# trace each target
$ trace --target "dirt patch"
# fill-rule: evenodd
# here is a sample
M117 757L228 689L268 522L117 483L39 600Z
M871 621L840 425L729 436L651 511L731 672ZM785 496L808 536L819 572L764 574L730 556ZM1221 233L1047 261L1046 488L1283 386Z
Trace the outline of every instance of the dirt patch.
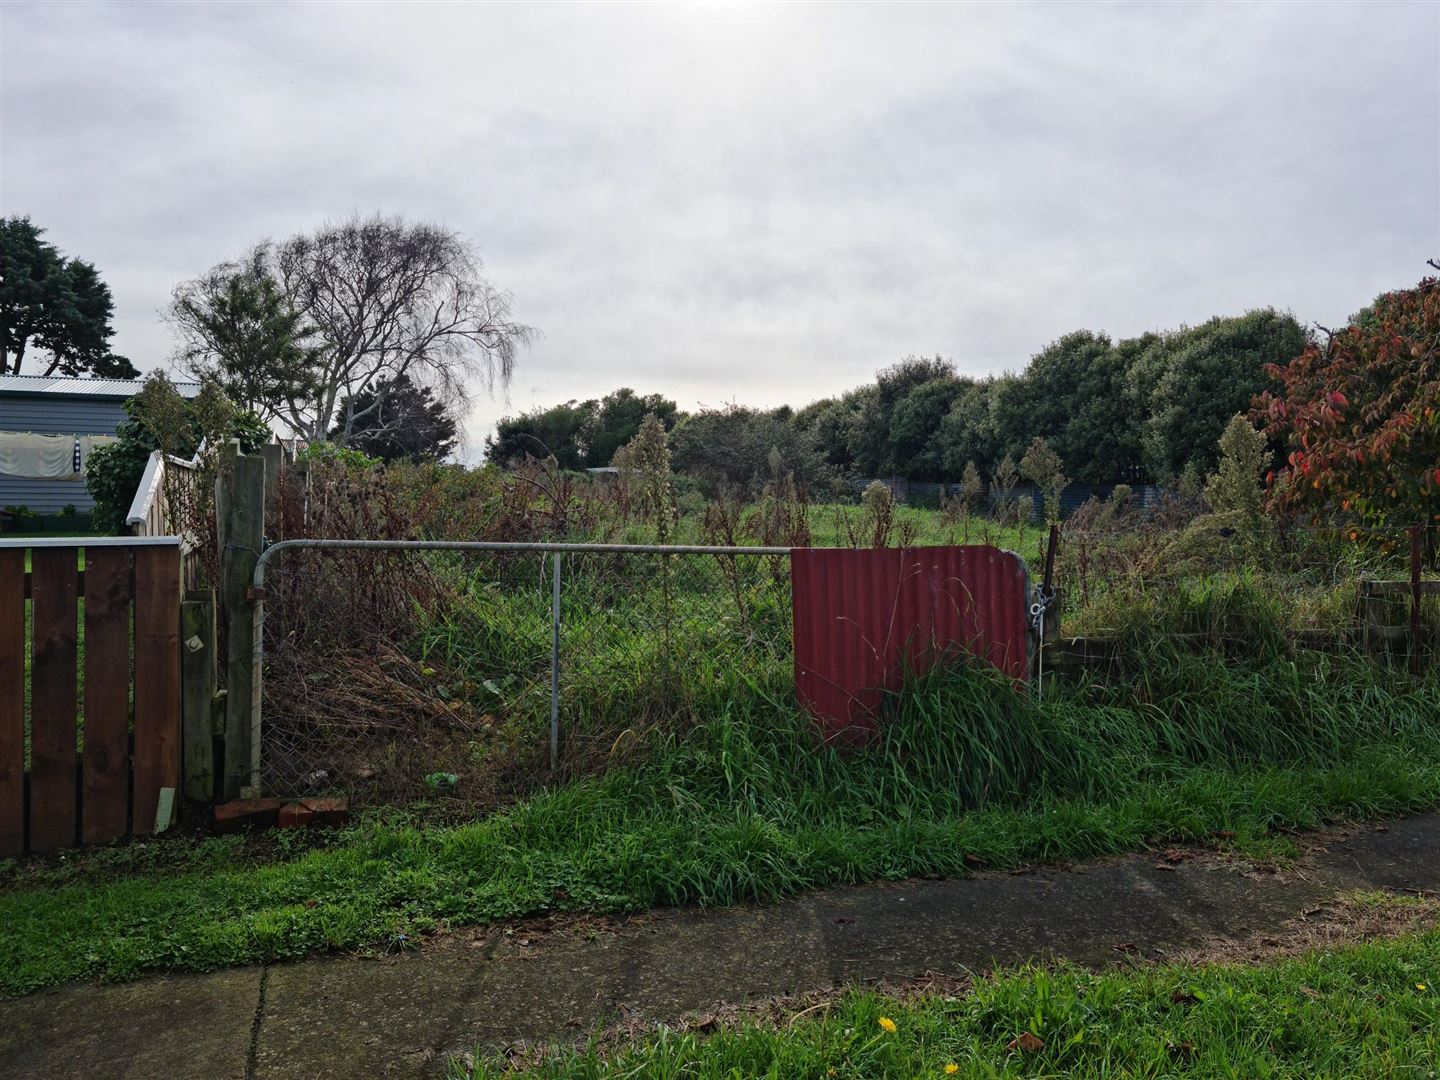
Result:
M1278 929L1237 939L1221 938L1167 957L1167 963L1202 965L1231 964L1257 965L1323 950L1332 950L1375 940L1425 932L1440 926L1440 893L1422 891L1406 894L1386 892L1358 892L1341 895L1310 907Z
M648 911L627 915L614 915L558 912L546 915L504 920L476 927L442 927L424 939L422 948L435 952L463 949L485 949L489 954L503 956L509 953L522 956L528 951L544 946L590 941L602 936L610 936L661 922L670 914L665 911Z

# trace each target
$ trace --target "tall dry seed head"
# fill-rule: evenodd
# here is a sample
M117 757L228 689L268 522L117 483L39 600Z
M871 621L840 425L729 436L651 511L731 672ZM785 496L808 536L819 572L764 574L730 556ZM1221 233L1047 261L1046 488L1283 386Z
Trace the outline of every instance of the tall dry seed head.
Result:
M1258 519L1263 513L1263 480L1267 458L1265 438L1244 415L1236 415L1229 423L1219 441L1221 457L1217 471L1206 482L1204 494L1211 508L1218 513L1234 511L1243 512L1248 519Z
M1043 438L1037 436L1032 441L1021 460L1020 467L1022 474L1035 485L1043 495L1046 521L1052 524L1059 523L1061 510L1060 497L1069 480L1063 473L1063 464L1059 456Z
M668 543L674 525L675 506L668 437L663 425L654 413L647 413L635 437L617 452L613 460L620 473L620 479L639 506L643 515L653 521L656 527L657 543Z

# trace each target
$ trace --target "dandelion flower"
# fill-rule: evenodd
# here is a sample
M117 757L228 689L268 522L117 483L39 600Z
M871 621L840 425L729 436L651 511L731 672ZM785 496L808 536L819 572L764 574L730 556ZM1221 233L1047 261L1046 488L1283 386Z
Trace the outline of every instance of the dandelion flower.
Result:
M1424 983L1416 983L1416 989L1423 992L1423 991L1427 990L1427 985Z
M945 1075L950 1076L958 1072L958 1064L952 1062L945 1065L944 1070Z
M897 1031L897 1027L894 1021L887 1017L881 1016L878 1021L881 1028L887 1032L893 1034Z

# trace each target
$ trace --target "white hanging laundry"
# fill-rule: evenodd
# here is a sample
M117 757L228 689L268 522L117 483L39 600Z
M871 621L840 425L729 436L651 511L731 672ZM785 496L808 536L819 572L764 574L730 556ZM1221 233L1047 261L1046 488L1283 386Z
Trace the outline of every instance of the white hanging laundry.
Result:
M88 470L90 454L97 448L117 442L118 437L107 435L82 435L78 437L81 465L81 469L79 475L83 476Z
M44 435L27 432L0 432L0 474L37 479L76 479L74 464L75 437L71 435Z

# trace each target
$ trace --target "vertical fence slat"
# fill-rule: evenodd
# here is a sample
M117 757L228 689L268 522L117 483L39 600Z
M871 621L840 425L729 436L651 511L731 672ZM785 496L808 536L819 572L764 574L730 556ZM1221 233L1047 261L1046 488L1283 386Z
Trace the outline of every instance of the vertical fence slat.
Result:
M21 549L0 550L0 857L20 855L24 846L24 698L25 676L24 633L25 603L25 552Z
M76 835L77 599L78 547L59 547L32 549L32 642L30 846L33 851L49 851L75 844Z
M127 833L130 767L129 750L130 618L132 593L129 549L114 547L87 548L86 559L84 695L84 731L82 820L81 835L85 843L103 843Z
M135 698L132 833L143 834L154 832L161 791L178 787L180 728L179 623L180 607L180 557L177 547L149 547L135 549ZM168 821L158 822L163 829Z

